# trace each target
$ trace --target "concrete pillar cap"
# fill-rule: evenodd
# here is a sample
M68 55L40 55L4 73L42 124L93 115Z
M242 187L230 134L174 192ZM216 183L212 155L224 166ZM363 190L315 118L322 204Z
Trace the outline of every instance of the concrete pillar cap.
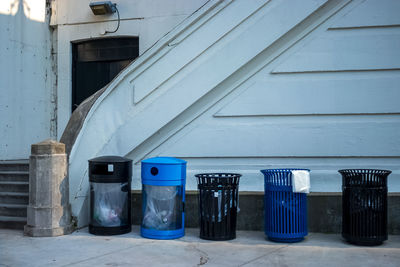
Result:
M31 154L34 155L39 155L58 154L65 154L65 144L56 141L54 140L48 139L41 142L34 144L31 145Z

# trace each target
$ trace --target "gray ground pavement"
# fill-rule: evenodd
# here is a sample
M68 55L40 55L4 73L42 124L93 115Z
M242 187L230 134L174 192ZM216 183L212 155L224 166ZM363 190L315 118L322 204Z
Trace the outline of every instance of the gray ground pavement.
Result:
M251 231L238 231L236 240L229 241L206 241L198 238L198 229L186 229L185 237L175 240L155 240L140 238L139 227L134 227L132 233L116 236L95 236L88 233L87 228L77 231L70 235L50 238L32 238L24 236L22 231L0 229L0 266L150 266L273 266L372 266L377 267L400 266L400 236L390 236L383 246L373 247L361 247L348 244L342 241L340 235L312 233L302 242L293 244L287 244L275 243L265 240L263 232Z

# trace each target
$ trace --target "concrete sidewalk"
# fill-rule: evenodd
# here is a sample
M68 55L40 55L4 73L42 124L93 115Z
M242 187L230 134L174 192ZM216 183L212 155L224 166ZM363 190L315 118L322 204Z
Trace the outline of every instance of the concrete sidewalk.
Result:
M175 240L153 240L140 238L138 226L131 233L118 236L93 236L83 229L67 236L48 238L32 238L23 236L22 231L0 229L0 266L143 266L198 266L202 265L211 266L350 266L372 266L377 267L400 266L400 236L390 236L383 246L373 247L359 247L344 243L339 235L322 234L312 233L303 242L292 244L285 244L275 243L265 240L263 232L238 231L236 240L223 242L206 241L198 238L198 229L187 229L185 237Z

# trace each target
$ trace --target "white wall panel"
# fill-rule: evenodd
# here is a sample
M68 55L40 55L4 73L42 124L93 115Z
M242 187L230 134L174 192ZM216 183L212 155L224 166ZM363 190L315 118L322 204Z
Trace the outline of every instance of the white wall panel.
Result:
M400 74L398 70L398 57L397 53L399 29L395 27L373 29L329 31L332 22L338 22L343 15L355 11L362 1L357 1L349 5L330 20L321 26L324 30L319 29L308 36L214 105L200 116L168 139L157 144L145 157L162 156L173 156L182 158L188 161L187 190L197 190L194 174L202 172L238 172L244 174L239 189L253 191L263 190L263 176L258 170L268 168L287 168L294 167L311 169L311 190L315 192L341 192L341 177L337 170L345 168L368 168L389 169L393 171L388 181L390 192L400 191L400 171L399 167L400 149L400 120L398 99L400 99ZM137 155L140 150L134 150L126 156L135 160L133 188L140 189L140 162ZM310 51L310 55L299 58L297 54ZM280 70L283 65L289 69ZM355 44L346 44L353 41L357 40ZM314 57L309 56L315 51Z
M308 75L308 80L288 80L286 75L277 79L273 79L256 81L252 84L242 93L216 113L215 116L249 116L272 115L337 114L355 114L400 113L400 107L399 103L400 95L400 72L395 72L390 76L386 75L381 77L380 73L372 72L367 77L350 79L340 74L333 74L328 78L322 79L318 79L318 75Z
M400 1L394 0L368 0L364 1L358 1L354 7L347 10L339 15L331 27L332 28L364 27L387 26L400 25Z
M366 70L387 69L400 69L400 42L400 27L379 29L357 29L335 30L329 30L309 42L304 44L291 56L274 70L273 73L308 72L333 71Z
M302 23L299 30L312 28L320 22L320 17L316 15L303 25L302 22L325 4L326 0L305 1L254 1L255 4L262 3L246 20L229 20L230 16L226 15L231 28L220 38L213 40L213 34L209 34L215 27L208 27L216 22L224 23L224 10L235 9L232 16L239 16L247 1L210 1L202 11L190 18L183 24L175 29L130 66L110 84L106 91L96 102L89 113L75 143L70 156L70 189L73 214L86 219L85 201L88 187L86 159L107 154L128 155L133 149L140 150L140 154L132 152L133 157L140 157L141 152L147 154L152 150L146 144L152 146L164 141L164 128L172 135L180 128L184 127L178 123L192 120L195 115L188 111L194 106L201 109L197 102L205 97L213 103L219 99L210 97L216 87L218 92L225 95L224 90L234 90L226 87L226 80L231 79L232 73L243 72L249 62L254 60L253 67L247 70L250 77L255 71L254 67L260 68L267 63L257 59L259 55L270 60L274 57L267 49L284 36L292 29ZM203 51L194 60L188 59L184 67L178 68L177 73L166 79L157 80L157 75L174 67L174 62L179 62L179 56L191 51L179 48L186 42L190 42L190 36L197 36L198 40L202 38L209 39L202 47ZM147 68L153 74L142 84L136 83ZM322 13L332 13L340 5L333 3L328 5ZM130 102L132 90L136 98L136 93L143 92L141 101ZM163 59L176 52L181 51L164 65ZM292 33L286 40L294 43L299 37ZM153 71L159 64L163 66L163 72ZM290 44L285 43L283 47L274 48L274 51L281 51ZM151 86L153 80L159 81L157 87ZM202 27L210 29L202 32ZM259 34L265 31L269 34ZM239 76L232 80L243 78ZM171 123L178 127L171 127ZM151 143L150 138L155 140Z
M375 157L400 157L400 144L399 140L400 126L400 116L392 116L388 118L351 118L343 119L339 117L324 117L317 119L304 117L287 120L282 119L272 120L266 118L218 119L212 119L205 122L203 121L186 133L172 145L160 151L164 155L169 153L181 157L229 157L233 156L254 157L334 157L351 156L358 157L362 156Z
M390 191L400 191L400 169L398 164L400 157L399 85L399 26L331 29L333 25L361 6L365 1L251 1L210 1L200 15L190 18L166 36L113 81L102 96L96 101L85 122L71 153L70 161L71 193L73 212L84 217L84 200L87 196L87 158L108 154L127 156L134 161L133 189L140 189L140 160L156 156L173 156L188 160L188 190L196 189L194 174L200 172L224 171L244 173L240 190L263 191L263 178L259 170L266 168L300 167L312 169L312 191L340 192L341 180L336 170L343 168L381 168L395 171L389 180Z

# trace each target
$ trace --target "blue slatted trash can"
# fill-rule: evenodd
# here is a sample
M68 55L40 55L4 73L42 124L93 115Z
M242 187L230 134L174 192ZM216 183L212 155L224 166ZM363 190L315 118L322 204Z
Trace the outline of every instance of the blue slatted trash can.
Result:
M291 171L296 170L310 171L307 169L291 169L272 169L260 170L264 175L265 188L264 203L265 233L268 238L269 239L276 242L298 242L303 240L308 233L307 224L307 199L305 193L293 193L292 186L292 175Z
M141 164L142 190L142 213L143 215L141 227L141 233L142 237L156 239L174 239L184 236L184 213L185 193L186 171L186 161L177 158L167 157L156 157L143 160Z

